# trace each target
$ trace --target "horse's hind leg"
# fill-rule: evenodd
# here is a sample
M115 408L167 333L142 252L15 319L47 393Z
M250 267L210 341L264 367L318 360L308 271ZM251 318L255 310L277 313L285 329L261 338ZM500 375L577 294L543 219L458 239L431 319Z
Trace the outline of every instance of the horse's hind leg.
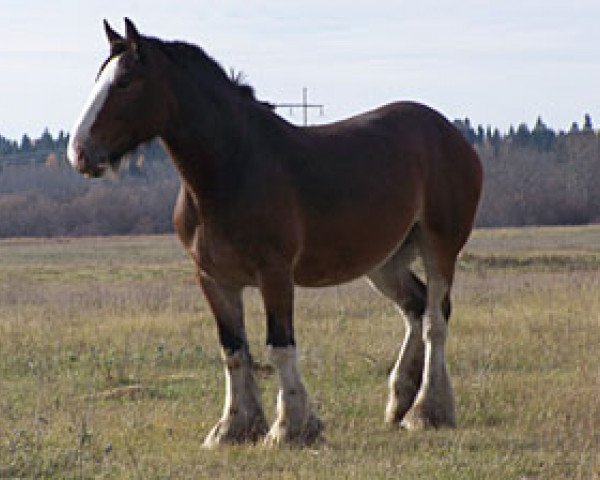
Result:
M398 358L389 376L389 395L385 413L386 422L392 424L398 424L412 405L420 387L424 365L424 345L422 337L422 316L426 307L427 290L425 286L412 272L409 267L416 254L416 248L415 237L418 232L414 231L395 254L383 265L368 275L371 285L377 290L396 304L405 321L405 335Z
M449 294L452 283L458 249L446 246L440 237L431 232L423 232L420 248L427 276L427 304L422 325L422 335L424 346L424 363L422 379L418 394L412 407L403 419L402 426L411 429L429 427L456 426L454 397L446 363L446 351L447 321L449 313Z

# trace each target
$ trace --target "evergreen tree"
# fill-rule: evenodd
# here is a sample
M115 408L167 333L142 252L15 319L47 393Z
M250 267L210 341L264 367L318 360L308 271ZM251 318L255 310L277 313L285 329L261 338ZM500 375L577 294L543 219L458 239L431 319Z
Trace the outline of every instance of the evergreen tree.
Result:
M454 121L455 127L460 131L468 142L472 144L476 143L477 135L474 129L472 128L471 123L469 118L466 118L463 120L458 119Z
M17 142L8 139L0 135L0 155L5 154L11 154L16 153L18 149L18 146Z
M586 132L593 132L593 125L592 120L590 114L585 114L584 118L584 122L583 131Z
M61 149L66 147L68 143L68 135L62 130L60 130L58 137L56 141L56 145L58 149Z
M498 147L500 144L502 140L502 137L500 132L498 128L495 128L492 135L491 142L490 142L494 147Z
M573 122L570 128L569 133L570 134L575 134L579 133L579 127L577 122Z
M483 144L485 137L485 131L482 125L479 125L477 129L477 133L476 140L478 144Z
M41 137L37 140L35 144L36 148L46 150L54 149L54 142L53 138L48 129L49 128L45 128L44 132L43 132Z
M538 116L535 126L531 133L531 139L536 147L541 150L547 151L551 148L556 137L555 132L547 127L540 116Z
M30 138L26 133L22 137L19 150L24 153L30 152L33 148L33 146L32 142Z
M520 146L526 146L530 143L531 134L528 127L525 123L521 123L518 127L514 139L515 143Z

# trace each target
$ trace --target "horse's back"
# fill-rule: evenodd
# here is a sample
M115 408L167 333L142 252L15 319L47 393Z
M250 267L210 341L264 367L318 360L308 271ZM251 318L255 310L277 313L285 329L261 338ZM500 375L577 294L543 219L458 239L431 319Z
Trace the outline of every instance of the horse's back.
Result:
M400 188L412 191L416 186L425 197L428 192L442 190L444 185L455 190L462 190L473 198L458 200L476 205L481 188L482 170L478 155L456 127L437 111L417 102L396 102L348 119L327 125L309 128L305 130L314 150L308 161L302 158L304 173L313 189L320 181L326 190L346 190L366 184L374 197L389 190L396 191Z
M431 204L438 210L464 211L466 216L473 216L480 196L482 177L482 168L478 155L458 129L436 110L417 102L396 102L320 129L315 129L313 133L324 138L340 135L346 142L337 142L345 168L350 170L355 177L358 170L365 177L378 180L381 190L403 188L412 191L414 186L418 186L421 209L426 209ZM466 222L466 218L456 220Z

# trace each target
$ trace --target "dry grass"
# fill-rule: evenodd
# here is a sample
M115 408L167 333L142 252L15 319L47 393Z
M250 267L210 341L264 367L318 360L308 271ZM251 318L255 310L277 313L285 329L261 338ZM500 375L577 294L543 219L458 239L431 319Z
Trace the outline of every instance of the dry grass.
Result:
M457 277L448 358L457 396L459 429L411 433L389 430L382 424L387 371L398 348L403 328L395 310L360 281L340 288L299 291L296 312L301 365L320 412L327 424L326 443L315 449L266 450L260 446L240 446L205 452L200 447L203 437L221 413L223 385L218 346L211 316L193 281L191 266L172 237L151 237L65 240L13 240L0 242L0 478L302 478L551 479L600 479L600 227L478 231L470 244ZM264 322L259 298L252 291L247 294L248 329L256 358L264 363ZM276 378L265 374L260 381L267 414L273 417Z

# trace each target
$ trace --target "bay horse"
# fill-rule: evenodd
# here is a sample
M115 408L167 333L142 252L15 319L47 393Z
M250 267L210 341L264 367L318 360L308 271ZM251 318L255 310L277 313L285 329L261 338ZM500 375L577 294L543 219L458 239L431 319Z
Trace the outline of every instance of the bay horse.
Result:
M471 232L481 190L482 170L477 154L455 127L436 111L414 102L397 102L334 124L304 128L291 125L254 97L251 88L232 81L221 67L200 48L180 41L164 41L140 34L130 19L125 19L126 33L122 37L104 21L111 52L101 68L91 95L72 131L68 147L68 159L79 172L93 178L118 167L121 157L143 142L160 138L180 175L181 185L174 213L175 232L196 265L198 281L214 315L224 361L226 392L223 415L205 439L205 446L264 439L266 444L309 443L320 437L323 425L313 406L299 372L293 321L294 286L315 287L337 285L365 275L374 288L397 305L406 323L405 336L390 376L385 421L411 429L456 425L454 397L447 369L445 349L452 285L457 257ZM280 382L275 422L268 428L254 374L244 323L242 289L257 286L263 298L266 315L266 345ZM417 255L423 259L426 285L410 268Z

